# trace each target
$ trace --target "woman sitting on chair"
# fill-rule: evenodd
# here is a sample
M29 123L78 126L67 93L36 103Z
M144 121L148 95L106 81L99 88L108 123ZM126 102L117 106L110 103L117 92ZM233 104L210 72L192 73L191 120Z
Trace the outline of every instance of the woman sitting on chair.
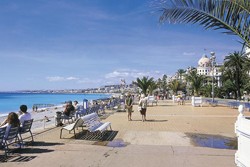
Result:
M12 113L9 113L7 118L0 126L1 127L6 127L5 137L6 135L7 137L7 133L8 134L11 127L18 127L20 126L20 122L18 118L18 115L14 112L10 112Z

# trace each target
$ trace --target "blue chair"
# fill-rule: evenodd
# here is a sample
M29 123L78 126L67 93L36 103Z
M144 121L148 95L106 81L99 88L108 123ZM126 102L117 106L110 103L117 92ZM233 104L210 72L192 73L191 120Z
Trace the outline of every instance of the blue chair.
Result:
M33 119L29 120L25 120L21 128L20 129L19 134L22 144L24 144L23 140L22 135L29 132L30 134L31 140L32 138L31 142L33 142L34 141L32 131L31 133L31 128L33 123Z
M20 127L19 126L15 127L11 127L9 131L5 136L3 142L4 140L4 147L7 155L10 151L9 146L15 143L17 143L19 148L20 149L21 149L21 145L18 135Z
M0 149L3 149L5 152L5 157L7 157L7 153L5 149L4 142L4 138L6 130L6 127L2 127L1 129L0 127Z

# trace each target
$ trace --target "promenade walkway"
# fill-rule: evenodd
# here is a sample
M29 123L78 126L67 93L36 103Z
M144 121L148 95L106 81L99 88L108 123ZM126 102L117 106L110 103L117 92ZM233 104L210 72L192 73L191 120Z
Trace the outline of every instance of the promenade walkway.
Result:
M217 167L231 167L235 166L234 161L234 155L237 150L225 149L220 149L204 147L199 147L195 145L190 138L190 134L201 134L218 135L235 138L234 128L234 124L238 115L237 109L225 107L192 107L191 104L181 105L174 104L170 101L161 101L158 106L148 107L146 122L142 122L139 112L135 111L132 116L133 121L128 121L126 112L116 112L108 111L110 114L104 121L112 122L112 126L113 132L108 132L109 140L101 142L86 139L85 134L79 134L75 140L72 135L65 131L63 134L63 139L59 139L60 127L48 129L44 132L35 134L35 144L22 149L21 153L17 153L10 157L7 163L0 163L0 166L25 166L29 167L48 166L75 166L98 167L162 167Z

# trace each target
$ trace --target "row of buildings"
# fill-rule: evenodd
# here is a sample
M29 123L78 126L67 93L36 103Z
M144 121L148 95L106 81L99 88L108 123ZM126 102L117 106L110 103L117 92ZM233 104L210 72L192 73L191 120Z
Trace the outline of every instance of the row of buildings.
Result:
M197 64L197 67L190 67L185 70L185 74L187 74L192 70L196 69L198 75L203 75L209 77L214 78L214 83L216 83L217 87L221 87L222 86L222 82L221 80L222 74L221 70L220 70L223 65L223 63L220 63L216 62L216 57L214 52L211 52L211 56L209 58L207 55L203 55L199 60ZM177 72L174 76L170 77L170 81L174 79L179 79L180 76ZM250 48L246 48L245 52L248 56L250 59ZM183 78L181 79L186 79L184 78Z

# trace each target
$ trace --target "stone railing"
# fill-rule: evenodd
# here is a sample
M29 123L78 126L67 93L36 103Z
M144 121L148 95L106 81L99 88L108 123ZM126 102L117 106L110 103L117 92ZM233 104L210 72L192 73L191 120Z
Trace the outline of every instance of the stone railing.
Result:
M250 117L245 117L243 114L244 110L244 106L242 105L241 104L238 108L239 114L237 120L235 124L235 132L237 136L238 140L238 149L235 155L235 162L238 167L250 167L250 157L249 159L250 153Z

